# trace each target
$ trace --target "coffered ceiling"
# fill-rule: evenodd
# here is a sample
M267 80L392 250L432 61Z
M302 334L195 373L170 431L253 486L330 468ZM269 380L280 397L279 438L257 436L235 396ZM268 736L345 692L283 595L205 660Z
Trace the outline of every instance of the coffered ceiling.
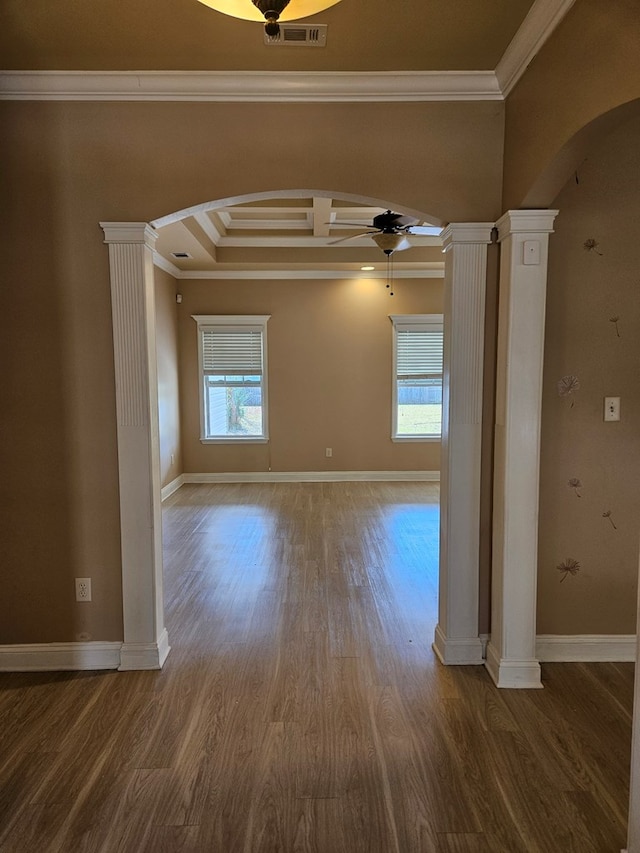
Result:
M318 277L339 270L349 273L359 272L362 266L374 266L374 271L386 276L387 258L371 237L373 217L383 212L382 208L365 206L343 200L320 197L311 198L278 198L201 211L158 228L157 252L165 269L178 277L191 277L195 275L229 277L243 273L252 276L287 273L301 277ZM408 276L443 270L440 228L420 222L415 228L418 234L407 236L411 248L393 253L394 267L398 275Z

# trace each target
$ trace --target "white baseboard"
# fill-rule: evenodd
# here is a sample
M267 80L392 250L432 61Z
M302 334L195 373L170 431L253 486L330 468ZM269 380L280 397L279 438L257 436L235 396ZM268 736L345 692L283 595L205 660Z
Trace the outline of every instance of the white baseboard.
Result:
M122 642L74 642L72 643L26 644L6 645L0 646L0 671L8 672L33 671L65 671L119 669Z
M536 655L541 662L631 662L635 661L636 649L636 635L538 635L536 639Z
M124 671L155 670L161 669L170 651L167 632L165 628L156 643L143 644L137 643L124 643L121 648L119 670Z
M124 644L120 642L74 642L64 643L0 645L0 672L55 671L138 670L161 669L170 651L167 633L165 629L156 644Z
M432 645L433 650L442 664L447 665L483 665L485 646L480 637L459 638L453 639L446 637L439 624L435 630L434 641Z
M184 475L181 474L169 483L162 488L161 493L161 500L164 501L180 488L184 482Z
M245 483L268 482L320 482L393 481L425 481L436 482L440 480L440 471L342 471L296 472L273 472L198 473L189 473L181 475L184 483Z
M538 689L543 687L540 677L540 666L538 661L529 659L517 660L501 659L498 650L490 641L487 646L485 666L490 676L498 688L515 689Z

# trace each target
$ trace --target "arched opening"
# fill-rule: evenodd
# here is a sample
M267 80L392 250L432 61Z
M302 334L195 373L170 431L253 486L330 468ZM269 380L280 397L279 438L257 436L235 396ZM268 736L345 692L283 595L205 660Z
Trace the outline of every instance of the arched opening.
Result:
M634 100L600 116L576 133L532 187L528 198L560 209L551 244L547 299L540 481L538 612L538 645L540 660L628 661L637 660L637 614L635 589L638 575L638 505L636 489L640 456L635 413L638 404L637 379L637 220L640 213L639 151L640 135L640 101ZM638 783L638 683L636 674L628 850L640 850L640 819ZM607 421L605 397L618 396L626 408L618 421Z
M484 311L484 290L486 274L486 248L490 240L491 223L467 224L448 227L446 237L448 273L445 288L445 341L445 399L443 459L445 506L442 516L441 531L440 612L435 648L444 663L482 663L482 644L478 635L478 532L481 411L481 375ZM140 535L147 540L148 561L123 560L123 577L125 628L125 650L134 636L132 652L149 651L145 664L135 655L123 668L160 667L168 649L163 612L161 574L157 522L160 504L160 488L158 466L159 441L153 415L157 366L155 362L155 321L149 299L153 291L152 251L161 228L178 222L189 216L203 214L233 204L277 198L308 197L309 190L254 194L208 202L153 220L154 231L142 224L104 224L112 260L112 289L115 294L123 284L135 290L137 283L146 295L138 299L138 320L146 345L132 353L126 334L114 334L116 365L124 360L119 346L130 347L124 358L129 362L138 360L149 397L151 416L149 424L138 423L147 436L140 439L150 449L144 466L135 474L134 469L141 457L132 450L121 452L121 517L124 525L127 517L126 507L146 488L151 496L148 517L156 519L151 532L143 526L130 526L123 538L133 553L141 550L134 540ZM140 254L140 264L114 262L121 242ZM458 550L454 583L450 583L448 568L450 550L460 541L465 542L464 554ZM351 204L379 205L380 199L338 195ZM114 324L130 322L117 309L118 298L114 298ZM119 424L119 441L130 442L125 424ZM338 194L320 190L313 194L320 198L333 198ZM437 217L418 214L418 220L434 223ZM463 534L459 523L467 526L468 537ZM146 612L146 626L140 619L140 612ZM127 457L131 464L122 469ZM473 335L467 335L471 323Z

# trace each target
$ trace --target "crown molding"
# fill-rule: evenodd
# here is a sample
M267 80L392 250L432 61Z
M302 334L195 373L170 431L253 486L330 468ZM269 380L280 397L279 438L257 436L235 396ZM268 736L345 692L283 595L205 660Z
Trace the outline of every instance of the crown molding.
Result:
M502 96L506 98L519 81L533 59L573 5L576 0L536 0L496 67L495 73Z
M230 72L153 71L5 71L0 74L0 100L159 101L278 102L370 102L503 100L495 73L490 71L404 72Z
M392 102L504 100L517 83L537 53L572 6L576 0L535 0L528 14L509 45L494 71L390 71L382 72L148 71L82 71L78 70L30 71L0 71L0 100L160 101L277 102Z
M498 230L498 242L513 234L520 233L526 234L533 233L554 233L553 222L560 211L551 209L535 210L528 210L508 210L495 222Z
M158 236L157 231L147 223L143 222L99 222L100 225L103 230L105 237L104 242L108 244L111 243L132 243L136 244L143 243L153 249Z
M156 251L154 251L153 258L154 265L166 272L175 278L180 278L182 274L181 270L161 255Z

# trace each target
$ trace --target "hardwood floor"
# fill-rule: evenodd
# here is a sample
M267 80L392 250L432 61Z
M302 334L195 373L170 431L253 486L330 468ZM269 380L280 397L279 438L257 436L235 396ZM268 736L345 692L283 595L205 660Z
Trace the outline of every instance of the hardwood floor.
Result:
M629 770L633 669L631 664L560 664L543 666L544 691L497 691L482 667L441 667L430 648L437 612L438 487L422 483L185 485L164 507L167 621L172 650L163 672L0 674L0 852L5 853L378 853L618 853L625 844Z

